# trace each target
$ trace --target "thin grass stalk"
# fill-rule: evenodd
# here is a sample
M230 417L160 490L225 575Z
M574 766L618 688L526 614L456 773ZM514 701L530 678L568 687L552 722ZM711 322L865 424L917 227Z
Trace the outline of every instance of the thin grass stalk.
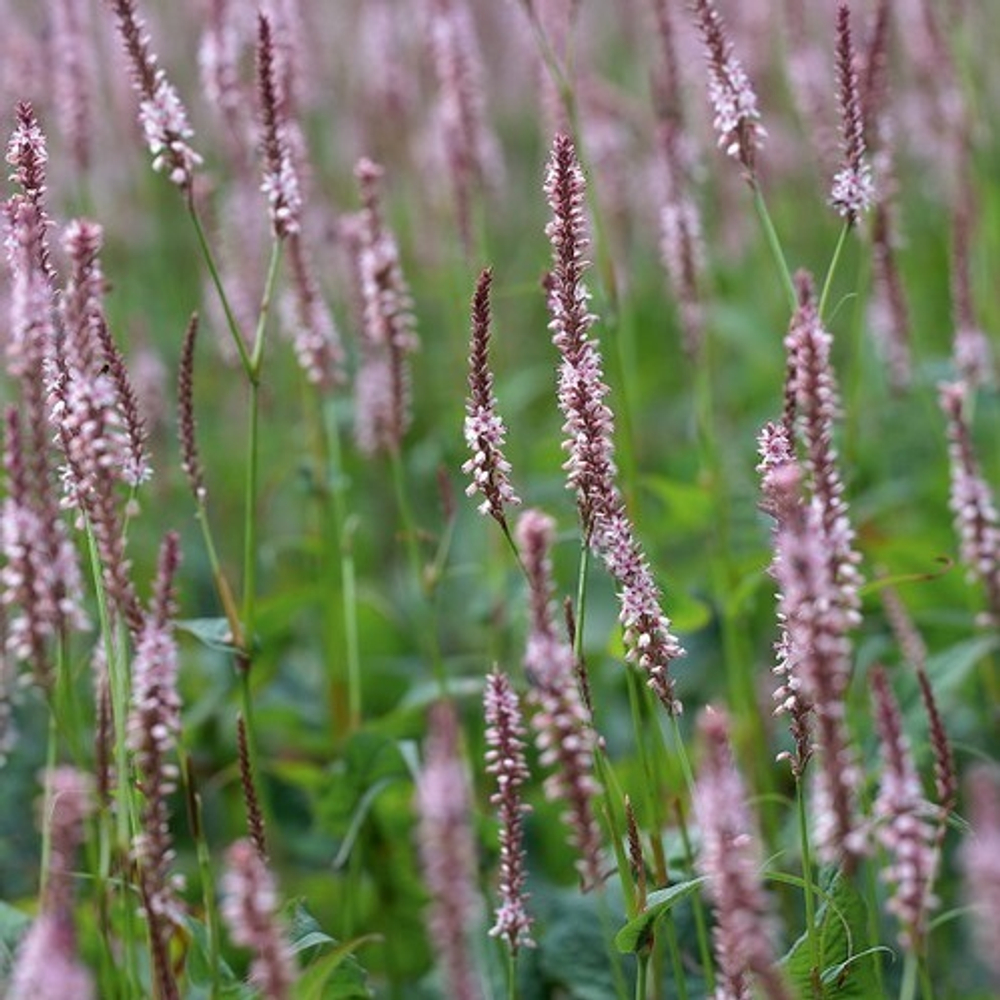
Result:
M401 452L397 445L389 450L390 461L398 511L402 524L411 572L418 589L421 624L420 632L431 667L442 698L447 696L447 681L438 643L435 618L432 603L433 594L424 575L415 520L406 487Z
M915 1000L918 982L919 962L914 949L907 949L905 953L903 972L899 995L899 1000Z
M598 914L602 930L602 934L610 964L610 968L615 985L615 992L619 1000L628 1000L629 993L628 986L619 956L614 945L615 926L613 922L606 891L602 885L596 887L598 899Z
M647 994L647 986L649 957L648 953L643 953L637 956L637 970L635 990L635 996L636 1000L646 1000Z
M778 270L779 276L785 291L787 302L791 312L795 311L798 299L782 245L758 183L754 180L751 184L754 207L772 257Z
M842 227L829 264L823 284L818 306L818 319L823 320L829 295L832 287L848 234L853 226L846 221Z
M204 831L202 801L194 782L190 755L183 753L182 770L192 837L195 843L205 917L210 969L210 1000L218 1000L221 994L220 963L221 958L220 945L221 937L215 883L215 876L209 847Z
M819 998L823 995L820 977L822 972L820 946L816 925L816 909L813 888L813 865L807 813L802 776L796 776L796 793L797 813L802 861L803 895L806 918L806 932L810 957L810 983L813 996Z
M320 400L320 410L324 431L323 437L328 461L327 478L324 484L324 496L329 495L329 511L332 515L334 538L339 560L341 591L341 611L344 627L344 640L347 665L348 714L348 728L351 733L360 727L363 714L357 608L356 578L352 539L352 520L348 512L347 482L344 474L339 424L331 409L329 420L323 419L323 408Z
M702 452L711 476L714 514L709 545L711 556L710 564L714 593L720 609L722 643L730 705L737 710L737 715L751 730L753 742L760 747L767 743L764 722L756 707L756 692L751 671L742 669L751 662L745 639L746 630L740 627L727 599L732 592L731 581L735 576L730 558L733 548L730 542L731 534L730 497L724 462L721 457L716 419L714 376L714 355L712 338L706 334L703 342L701 362L696 369L695 382L696 402ZM767 758L754 754L754 778L758 788L773 790L773 779Z
M696 893L692 896L696 930L700 957L705 973L708 994L715 990L715 972L704 904L700 893ZM681 733L678 714L670 716L674 743L674 748L678 758L690 800L694 797L694 776ZM694 855L685 817L682 807L678 806L678 823L685 855L686 874L688 878L694 878L696 874Z
M257 565L257 516L259 457L259 394L264 353L266 327L281 255L281 241L276 239L272 245L272 251L260 307L248 373L250 397L248 419L248 452L245 495L244 574L243 611L244 639L244 653L247 659L246 670L252 661L255 642Z
M241 362L241 366L248 380L252 380L252 369L251 360L223 284L200 217L193 199L193 195L189 192L187 201L188 211L195 229L200 249L221 303L228 327Z
M100 558L93 534L88 525L86 529L87 545L95 591L102 639L104 643L111 698L112 723L115 736L115 761L117 772L115 791L116 804L114 837L111 836L110 822L105 830L106 848L102 855L102 870L106 864L108 872L116 858L120 869L119 883L124 929L124 962L127 996L132 996L132 985L139 982L135 943L136 906L128 897L130 889L128 878L131 871L130 848L137 826L137 812L133 795L125 733L125 721L128 715L130 692L130 675L123 657L127 640L123 629L114 628L109 617Z

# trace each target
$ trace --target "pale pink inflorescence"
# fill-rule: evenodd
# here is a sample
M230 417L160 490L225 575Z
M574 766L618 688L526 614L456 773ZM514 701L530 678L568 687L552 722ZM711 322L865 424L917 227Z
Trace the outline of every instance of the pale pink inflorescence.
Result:
M462 465L462 472L472 478L465 491L469 497L479 493L484 498L478 509L481 514L491 516L506 530L505 506L519 505L520 501L509 481L510 465L503 452L506 433L506 427L497 409L497 401L493 391L493 375L489 365L489 353L491 314L490 309L491 270L485 269L480 274L473 299L468 381L469 387L464 424L465 441L473 456Z
M964 412L970 389L964 381L941 385L940 402L947 418L951 483L950 504L960 542L960 555L971 578L980 581L985 588L990 616L994 623L1000 619L1000 521L993 492L984 478L974 450L971 434Z
M774 518L774 556L768 572L777 580L786 537L782 532L798 530L805 515L801 498L802 473L794 453L788 428L783 424L767 423L758 438L761 460L756 469L761 475L762 509ZM776 715L787 714L795 747L794 752L779 755L780 759L789 759L795 777L801 777L813 752L810 721L812 706L802 689L802 680L796 667L796 652L789 631L782 595L778 594L778 618L780 634L775 646L776 662L772 670L779 681L773 695Z
M250 840L244 839L232 844L226 854L226 868L221 885L222 894L221 913L233 943L254 950L255 956L250 969L250 980L266 1000L288 1000L296 979L294 956L277 920L279 900L274 877Z
M82 0L55 0L50 4L52 37L53 85L56 113L60 123L60 132L65 136L76 171L83 172L89 168L94 125L92 109L95 72L91 42L90 5Z
M78 959L73 918L73 877L78 849L84 838L83 824L93 807L93 787L88 776L71 767L58 767L45 774L46 791L44 820L50 831L49 867L41 902L41 912L19 946L6 996L11 1000L57 1000L71 997L75 1000L91 1000L95 995L92 977Z
M471 246L473 196L496 178L501 163L496 141L488 126L485 111L481 58L470 6L462 0L428 0L430 49L439 91L437 119L445 161L454 188L460 236L466 248Z
M458 1000L474 1000L481 996L466 940L467 931L478 915L479 906L475 884L476 852L470 821L471 797L468 780L459 751L457 719L453 708L443 701L432 709L423 767L417 781L418 840L424 881L431 895L429 927L431 939L440 958L447 986L447 995Z
M699 717L699 729L705 754L696 781L693 799L694 811L702 841L697 869L708 879L707 889L717 921L713 934L718 973L716 1000L751 1000L754 981L771 1000L790 1000L791 994L777 969L774 948L768 934L770 908L761 883L762 857L744 783L734 763L728 737L728 719L724 713L708 709Z
M585 256L589 242L584 211L585 181L572 141L565 135L556 135L547 169L545 190L553 216L545 229L552 245L553 263L547 286L553 341L561 356L558 378L558 403L564 415L567 486L575 490L582 529L588 545L601 556L617 585L627 659L645 671L649 686L672 715L681 711L669 672L670 663L684 654L661 607L661 595L617 487L613 439L614 426L613 413L603 399L610 392L603 378L602 361L596 340L588 335L597 318L588 309L590 294L583 277L589 264Z
M339 330L325 299L301 233L291 236L287 241L288 261L292 286L287 297L283 301L285 324L292 332L293 347L300 367L308 382L321 389L328 389L344 382L344 350Z
M6 559L0 572L5 606L19 609L8 617L7 650L17 659L30 663L40 684L49 681L48 645L65 630L86 628L87 623L80 606L81 578L76 553L69 540L59 506L50 457L51 446L44 378L56 342L53 290L45 233L48 223L43 204L45 144L28 107L19 108L18 142L12 140L10 161L16 165L15 177L25 191L6 202L9 223L7 253L11 274L10 337L7 346L8 370L20 380L21 404L6 411L4 460L7 488L0 524L0 542Z
M139 119L149 150L153 157L153 169L158 172L165 170L172 183L185 190L190 190L195 172L202 160L189 143L194 134L189 124L187 112L176 90L167 77L151 47L151 40L144 21L138 14L135 0L107 0L116 18L117 26L129 65L132 85L139 98Z
M504 939L512 952L534 945L531 935L532 920L526 908L527 896L524 887L526 877L523 835L523 816L530 808L521 800L520 789L530 776L524 752L524 728L519 700L508 676L498 669L487 675L484 693L484 714L486 725L486 770L495 777L496 791L490 795L490 803L496 807L500 824L500 869L498 889L500 898L490 935Z
M713 126L719 136L719 145L727 154L740 162L749 178L753 178L755 155L766 133L761 125L756 94L739 59L733 53L733 46L721 16L712 0L694 0L692 8L704 45L709 77L708 96L714 115Z
M368 454L398 450L411 421L408 355L419 347L411 296L402 272L398 245L382 214L380 184L384 173L383 168L366 157L355 166L363 207L350 231L361 304L361 362L356 381L356 436L360 449Z
M855 806L862 776L845 722L845 700L851 669L849 633L859 620L859 561L836 460L833 433L838 407L836 386L830 363L830 336L822 326L812 298L809 276L798 275L799 304L785 342L788 358L785 413L781 427L770 426L761 439L766 504L777 520L771 573L779 584L779 622L782 628L776 672L782 680L776 698L791 716L796 752L791 758L794 773L801 775L812 751L809 734L811 712L820 758L815 778L816 835L820 856L826 860L853 859L865 849ZM794 456L793 433L800 437L805 455L805 475Z
M855 532L850 520L833 437L835 423L839 413L839 396L830 357L832 337L822 324L813 298L811 280L807 274L802 273L796 276L800 300L785 345L789 360L789 379L786 390L794 403L797 420L796 430L805 450L811 506L815 509L837 591L837 602L854 625L859 621L861 575L858 569L861 557L854 547Z
M843 163L833 182L830 203L849 225L853 225L874 203L876 194L872 171L865 154L865 132L850 22L850 8L842 3L837 10L837 70L843 152Z
M168 796L175 790L178 770L173 760L181 727L181 703L177 685L178 655L173 633L174 600L173 581L180 560L179 541L175 534L167 534L161 548L153 599L144 615L132 667L132 695L127 727L127 744L134 758L138 786L144 799L141 820L141 829L134 838L133 851L139 866L144 906L152 935L159 936L161 945L168 925L181 923L184 910L176 892L182 882L172 871L174 852L169 825Z
M530 628L524 660L525 670L532 685L530 698L536 709L532 719L542 766L554 769L544 783L546 798L566 805L562 818L570 832L570 842L578 853L577 868L586 889L601 883L600 855L601 837L592 802L601 790L593 774L593 757L596 745L596 737L575 678L573 649L557 633L554 625L552 601L553 591L550 551L556 522L542 512L532 509L524 512L518 520L515 536L529 582Z
M879 789L874 805L875 837L888 854L889 864L882 869L881 878L892 888L887 908L900 921L899 942L904 949L921 952L928 914L938 903L932 891L938 860L938 810L926 799L908 739L904 733L901 713L883 669L877 668L871 673L871 680L882 761Z
M966 895L974 910L972 919L979 955L992 970L996 982L1000 984L1000 778L995 769L985 765L979 765L971 771L966 782L970 827L961 849L961 862L964 875Z
M298 176L289 141L288 95L281 93L272 21L261 11L258 16L257 73L261 121L261 144L264 161L264 176L261 189L266 198L273 232L281 240L299 232L302 200Z

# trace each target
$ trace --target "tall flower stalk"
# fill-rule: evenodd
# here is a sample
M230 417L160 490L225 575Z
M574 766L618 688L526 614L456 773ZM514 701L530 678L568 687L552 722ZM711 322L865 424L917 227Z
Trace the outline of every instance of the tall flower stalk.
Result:
M523 663L531 685L530 698L536 709L532 718L542 765L553 770L543 785L548 799L565 803L562 819L570 833L570 842L578 854L576 866L585 888L592 888L602 883L600 859L601 834L594 812L594 802L600 790L593 773L596 738L574 676L575 659L572 647L559 637L554 624L552 603L553 589L550 553L555 525L551 518L537 510L528 510L518 519L516 537L529 585L530 629Z
M548 280L548 302L553 342L559 351L558 402L564 416L567 486L575 491L584 544L600 555L617 585L627 660L644 671L649 686L671 715L681 710L669 672L670 664L684 653L661 606L661 595L617 487L613 445L614 423L612 411L604 400L610 390L604 381L600 350L589 332L598 318L589 311L590 294L584 280L589 242L584 209L585 181L572 141L565 135L556 135L546 171L545 190L553 217L545 229L552 246L553 267Z
M462 465L462 472L472 478L466 490L467 495L481 494L484 500L478 507L479 513L492 517L500 526L509 541L511 537L504 508L509 505L519 505L520 501L509 481L510 464L502 453L507 429L497 409L497 402L493 390L493 375L489 365L490 328L491 323L490 294L492 283L492 270L484 269L478 278L472 304L472 327L469 358L468 394L464 427L465 441L473 456Z
M474 884L475 848L470 825L470 792L459 748L458 725L454 710L449 703L440 702L431 711L424 763L417 782L418 839L424 880L431 895L429 929L432 942L439 954L449 996L459 1000L475 1000L481 996L466 940L468 928L476 917L478 908Z

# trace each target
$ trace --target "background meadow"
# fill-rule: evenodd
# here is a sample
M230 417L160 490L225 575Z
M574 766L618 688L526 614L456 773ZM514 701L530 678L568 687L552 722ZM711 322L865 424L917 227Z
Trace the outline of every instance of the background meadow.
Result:
M9 505L17 500L7 428L0 735L0 988L12 996L263 997L988 997L997 995L1000 872L985 861L1000 835L1000 786L974 769L997 759L1000 527L987 500L961 522L979 524L977 578L957 530L942 383L962 382L962 417L985 484L1000 484L993 278L1000 262L997 31L989 9L959 0L853 0L850 56L875 188L874 204L850 227L830 204L831 183L844 164L836 5L782 0L717 0L728 38L756 92L762 136L750 166L719 145L700 24L714 7L675 1L274 0L262 10L272 38L264 45L256 6L235 0L3 2L0 82L5 138L37 119L47 150L42 197L54 272L43 279L54 330L38 351L56 357L74 263L60 243L70 220L86 217L103 226L103 316L125 360L145 428L151 478L109 487L124 573L147 608L164 534L179 534L174 623L180 720L158 764L180 768L156 796L128 728L141 635L116 602L88 509L60 515L79 558L88 629L53 626L25 656L14 622L33 619ZM813 799L778 754L793 749L786 716L775 715L775 522L762 506L757 433L786 408L788 274L813 273L840 394L833 440L863 578L843 700L866 848L857 859L805 857L797 796ZM556 134L572 137L586 178L584 272L613 420L617 485L684 655L670 664L683 714L670 716L626 657L616 583L594 550L586 562L556 393L546 171ZM589 799L600 834L601 885L581 885L578 842L543 782L553 767L527 722L523 830L533 945L511 950L493 935L500 845L483 716L486 673L505 670L527 717L540 714L538 677L523 666L533 623L525 565L512 552L522 509L555 518L552 570L555 632L585 664L591 707L575 725L596 777ZM719 954L708 835L693 812L694 782L711 785L715 723L698 721L707 705L724 713L746 826L724 834L735 858L747 834L760 846L746 869L762 888L778 986L744 954L739 976ZM906 943L891 905L899 888L874 810L888 767L873 711L872 674L882 664L929 803L914 815L941 824L926 926ZM28 428L53 420L47 482L57 502L65 457L50 367L23 370L25 284L39 267L24 232L25 160L11 141L2 315L9 317L3 398ZM478 513L463 472L471 300L481 268L492 267L491 369L518 506L506 508L506 529ZM266 978L267 946L232 929L232 843L248 836L247 782L258 799L276 900L262 905L289 982ZM363 157L381 165L381 224L394 236L413 309L397 287L383 322L413 313L404 348L373 333L372 283L393 280L365 259ZM169 117L164 168L154 172L138 117L136 53L154 54L188 113L190 137ZM184 878L167 915L147 909L151 868L137 840L155 800L169 819L163 866ZM191 313L198 313L191 404L207 500L198 507L178 407L178 381ZM58 763L90 775L76 833L58 840L59 805L43 795L45 769ZM941 812L942 743L931 736L917 668L929 678L963 794ZM59 909L50 980L23 977L31 926ZM289 189L260 187L285 161L298 177L294 230L276 213ZM101 731L100 664L109 661L114 716ZM401 375L388 405L377 365L386 349ZM260 61L269 45L273 94L269 112ZM102 745L114 763L108 793L100 791ZM32 408L30 387L46 378L45 412ZM566 639L564 598L583 631ZM625 796L634 808L637 837L628 845ZM203 161L175 170L189 145ZM249 729L241 765L237 718ZM440 880L441 852L458 866ZM131 56L120 44L136 17ZM220 578L234 594L228 618Z

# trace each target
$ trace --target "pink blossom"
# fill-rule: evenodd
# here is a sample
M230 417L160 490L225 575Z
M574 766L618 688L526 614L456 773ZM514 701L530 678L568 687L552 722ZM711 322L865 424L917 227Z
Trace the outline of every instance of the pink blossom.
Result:
M473 477L465 492L469 497L479 492L485 498L478 508L481 514L490 515L506 530L505 506L521 504L509 481L510 465L503 452L506 430L503 420L497 410L497 401L493 392L493 375L489 366L491 270L485 269L480 273L472 305L472 328L469 361L469 393L466 403L464 434L467 447L471 450L473 456L462 465L462 472Z
M530 808L521 801L520 789L530 776L524 754L524 729L519 701L507 675L497 669L487 675L484 693L484 712L486 724L486 771L495 776L496 788L489 801L497 808L500 824L500 869L499 886L500 902L490 934L505 939L512 952L521 947L534 945L531 935L532 920L526 908L527 896L524 886L526 876L523 837L523 816Z
M926 916L938 903L932 892L937 865L937 810L926 800L913 758L909 741L903 731L901 713L883 669L877 667L870 676L875 703L875 717L882 758L879 790L873 810L877 839L889 856L889 864L881 869L881 878L892 887L887 908L900 922L899 940L902 948L921 952L926 928Z
M475 1000L481 996L466 943L467 930L477 915L478 906L475 885L475 845L470 824L471 799L468 782L458 747L458 728L453 708L443 701L432 708L424 764L417 781L418 840L424 879L431 896L429 930L432 942L440 957L447 984L447 995L458 1000Z
M790 1000L790 993L777 968L774 947L768 935L770 908L761 883L762 857L744 783L733 762L728 735L728 720L726 714L708 709L699 717L699 729L705 753L694 789L693 806L702 842L697 868L708 879L707 889L717 921L713 937L720 981L715 996L721 1000L751 1000L754 978L771 1000Z
M279 901L273 875L249 840L240 840L231 845L226 854L226 870L222 880L222 915L234 944L254 950L255 956L250 972L250 980L266 1000L285 1000L289 997L296 978L294 956L275 919Z

